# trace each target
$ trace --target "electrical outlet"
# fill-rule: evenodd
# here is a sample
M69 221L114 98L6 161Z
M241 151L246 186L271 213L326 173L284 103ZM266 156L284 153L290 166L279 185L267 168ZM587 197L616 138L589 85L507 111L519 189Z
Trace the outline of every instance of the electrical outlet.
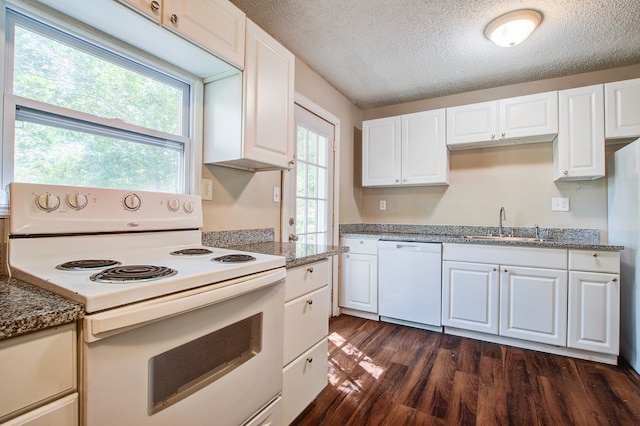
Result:
M279 203L281 198L281 196L280 187L274 186L273 189L273 202L275 203Z
M566 212L570 211L570 207L569 198L552 198L552 211L559 211Z
M379 209L382 210L386 210L386 200L380 200Z
M201 196L203 200L212 200L212 189L213 183L211 179L202 179L201 182Z

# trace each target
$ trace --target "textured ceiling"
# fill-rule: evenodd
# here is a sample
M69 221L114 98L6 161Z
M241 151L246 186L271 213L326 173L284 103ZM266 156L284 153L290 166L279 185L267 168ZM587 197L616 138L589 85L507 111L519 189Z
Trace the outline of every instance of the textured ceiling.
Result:
M640 63L640 0L537 0L525 1L457 0L230 0L262 27L358 106L365 109L487 88ZM532 8L543 12L543 21L537 30L523 43L513 48L498 47L484 37L484 29L492 19L509 11L522 8Z

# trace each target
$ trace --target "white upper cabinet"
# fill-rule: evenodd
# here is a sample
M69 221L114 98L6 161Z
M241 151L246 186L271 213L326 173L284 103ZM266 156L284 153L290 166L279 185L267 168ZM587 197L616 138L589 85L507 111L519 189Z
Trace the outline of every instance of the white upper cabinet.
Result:
M251 21L247 19L246 51L245 72L209 82L205 86L204 129L204 163L213 164L252 171L265 170L282 170L288 168L293 158L294 114L293 116L295 56L263 30Z
M392 117L370 120L363 122L362 182L363 186L384 186L399 185L401 180L401 116Z
M558 132L558 104L557 91L543 93L455 107L447 109L447 144L450 149L461 149L505 145L520 143L548 142L553 140Z
M162 8L162 25L213 52L241 68L244 68L245 30L246 14L227 0L164 0Z
M605 135L607 139L632 138L640 137L640 79L635 79L605 84Z
M227 0L116 0L129 6L155 22L159 23L165 28L183 37L242 69L244 67L245 29L246 14Z
M604 176L605 172L604 117L604 98L602 85L596 85L567 90L559 91L559 131L553 147L554 175L554 180L583 180L596 179Z
M363 186L430 185L447 185L449 178L449 155L445 141L445 110L441 109L366 121L363 124Z

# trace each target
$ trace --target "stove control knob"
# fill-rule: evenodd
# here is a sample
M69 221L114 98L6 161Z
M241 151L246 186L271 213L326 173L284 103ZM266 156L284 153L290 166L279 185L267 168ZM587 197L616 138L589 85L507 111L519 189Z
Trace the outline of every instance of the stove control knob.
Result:
M56 210L60 205L60 198L56 195L47 192L42 194L38 196L35 201L37 207L42 210L46 212L51 212Z
M167 204L168 209L172 212L177 212L180 206L180 202L178 199L174 198L172 199L170 199Z
M88 203L88 199L87 199L86 195L78 193L79 192L75 192L67 195L65 200L67 205L71 208L75 210L80 210L86 207Z
M125 209L131 211L135 211L139 209L141 205L141 201L138 195L132 193L127 195L126 195L123 200L123 205Z
M194 203L191 201L186 201L183 206L184 211L189 214L193 212L194 208Z

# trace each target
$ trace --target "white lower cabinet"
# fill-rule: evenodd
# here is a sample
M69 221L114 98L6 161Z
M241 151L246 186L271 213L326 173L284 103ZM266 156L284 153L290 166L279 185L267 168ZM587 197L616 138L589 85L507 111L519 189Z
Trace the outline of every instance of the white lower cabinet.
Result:
M559 346L566 346L567 300L567 270L516 267L514 266L502 266L500 280L500 324L499 335Z
M349 247L349 252L340 255L339 307L350 309L349 313L367 317L367 314L378 315L378 270L377 239L341 238L340 245Z
M568 340L567 345L573 348L615 355L619 353L620 300L619 257L619 252L597 252L574 250L569 250L569 269Z
M78 424L77 361L76 323L71 323L65 325L11 338L0 342L0 423L10 425L48 425L73 426Z
M460 262L443 261L442 320L443 326L449 326L486 333L498 334L499 305L498 265Z
M620 253L616 251L597 251L566 249L472 245L468 244L443 244L442 319L445 332L490 341L615 364L619 350L620 296Z
M328 358L327 345L329 304L328 281L329 274L328 259L289 269L287 273L285 297L285 321L283 359L283 381L282 400L283 424L290 424L318 394L326 386L328 379Z

